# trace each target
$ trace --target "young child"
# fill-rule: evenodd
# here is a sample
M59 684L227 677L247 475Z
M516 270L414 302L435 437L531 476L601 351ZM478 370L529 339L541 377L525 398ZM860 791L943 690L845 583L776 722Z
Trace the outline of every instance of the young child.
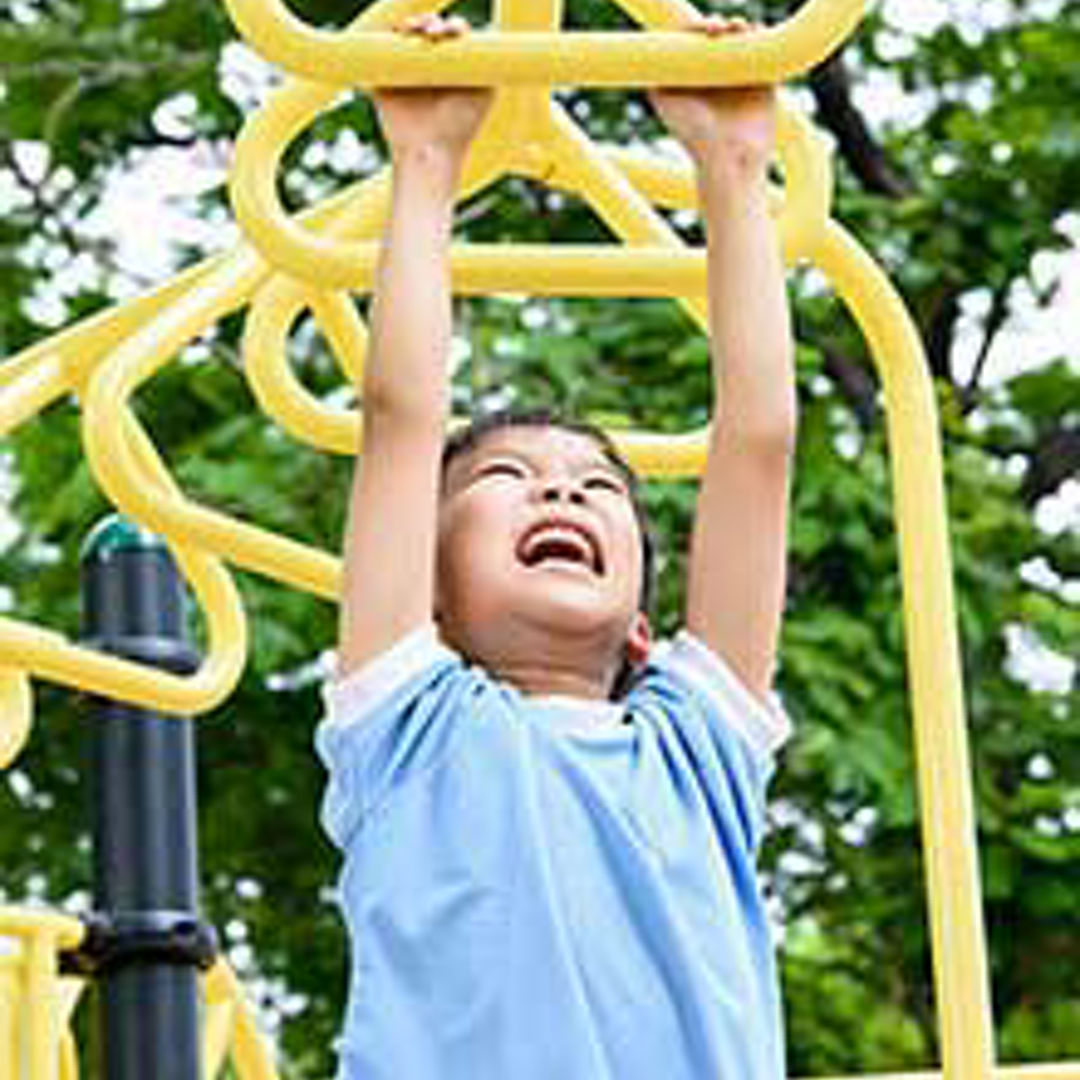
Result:
M791 338L778 243L766 211L765 173L774 142L771 90L657 91L653 104L695 161L708 238L709 308L718 403L692 544L685 628L672 643L653 647L643 603L649 548L630 473L606 439L585 428L531 420L483 426L442 454L451 320L448 254L454 196L463 160L491 100L487 90L416 89L381 92L377 103L394 164L392 204L378 275L363 396L365 443L348 520L339 665L316 742L330 775L322 820L345 857L339 895L353 950L339 1077L355 1080L777 1080L784 1075L780 1010L769 929L755 875L766 782L788 725L769 694L784 590L787 490L795 423ZM462 22L423 15L405 30L435 39L465 32ZM693 28L708 35L739 32L744 24L709 17ZM628 669L636 675L622 700L609 700Z

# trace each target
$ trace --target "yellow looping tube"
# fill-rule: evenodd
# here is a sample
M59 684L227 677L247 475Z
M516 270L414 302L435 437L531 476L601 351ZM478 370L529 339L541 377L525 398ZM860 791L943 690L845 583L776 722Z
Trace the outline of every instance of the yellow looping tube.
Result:
M781 166L785 174L783 207L779 221L781 240L786 262L792 264L803 259L809 259L822 243L831 211L833 184L832 164L829 144L801 112L781 104L777 112L777 133Z
M857 27L864 13L864 0L810 0L783 23L743 35L709 40L682 32L481 32L458 40L431 43L391 33L317 30L295 17L281 0L224 0L236 27L257 52L296 76L341 86L474 85L686 86L733 85L782 82L807 71L846 40Z
M585 195L617 234L629 243L659 242L685 257L678 259L683 278L672 281L672 260L660 258L655 250L617 248L602 253L593 248L577 249L564 245L526 249L458 247L452 255L455 289L464 292L524 291L558 294L683 295L683 304L702 326L705 322L701 253L691 253L624 178L559 109L552 109L546 122L534 114L527 141L516 144L543 146L545 153L532 158L548 183ZM260 404L294 435L313 444L342 453L355 452L360 444L359 418L316 402L291 374L284 352L289 326L305 305L302 291L277 280L261 291L251 306L245 339L245 368ZM789 110L780 110L787 152L783 159L793 194L780 221L788 261L812 251L827 220L831 173L823 142L814 138L808 124ZM378 248L373 244L344 244L319 237L293 224L282 212L277 222L255 221L248 223L263 238L268 256L293 271L327 280L327 253L334 250L343 283L363 292L369 289ZM704 462L707 430L683 436L678 443L651 438L647 433L623 433L619 439L634 463L652 475L677 476L699 472ZM383 179L378 177L357 200L368 212L353 222L352 232L370 231L384 204ZM681 188L693 205L694 187L687 173ZM273 197L272 184L263 187Z
M62 635L0 617L0 655L18 655L21 668L54 681L119 700L184 716L209 710L224 700L236 685L246 659L246 625L241 602L230 577L220 564L202 552L182 546L169 536L168 542L202 609L208 613L209 652L198 671L191 676L177 676L153 667L69 643ZM169 475L155 456L141 428L130 415L122 411L119 424L111 420L134 463L134 486L175 488Z
M320 235L296 222L282 207L275 184L281 157L288 144L329 104L330 94L304 85L288 87L274 94L261 111L249 118L237 141L229 191L239 223L267 260L276 267L321 289L341 289L356 285L357 244ZM470 163L471 191L480 187L479 176L494 180L516 162L520 171L555 187L569 188L595 206L603 197L604 181L581 179L599 151L554 102L530 114L504 106L499 99L478 138ZM786 257L792 262L812 250L828 216L831 196L831 167L825 144L802 116L782 104L778 111L778 146L781 165L787 178L780 230ZM349 230L352 236L371 235L385 211L388 187L385 173L360 185L364 217ZM578 167L565 149L571 144L586 160ZM506 256L508 266L516 256L517 248L509 247ZM552 140L564 147L560 154L552 147Z
M254 297L246 320L243 346L245 374L260 406L293 436L314 446L342 454L356 454L361 446L360 414L329 407L315 399L293 374L287 358L287 338L293 322L310 306L348 377L359 387L367 333L350 299L344 293L310 288L291 278L278 273ZM387 208L388 174L382 173L357 186L350 214L339 222L338 232L370 236L379 228ZM460 191L463 198L487 184L490 174L476 154ZM325 243L338 243L352 265L358 251L376 260L377 245L345 247L331 237ZM312 236L305 228L296 231Z
M277 1080L272 1053L260 1033L236 976L226 961L220 957L203 979L204 999L215 1024L214 1032L208 1031L204 1040L208 1062L219 1067L223 1048L219 1041L219 1027L223 1018L228 1021L227 1048L233 1067L240 1080ZM212 1034L215 1042L209 1042Z
M360 448L361 424L359 413L328 406L316 399L293 374L287 358L287 341L291 326L305 309L320 302L325 313L331 304L337 307L347 306L359 324L359 319L348 297L342 293L326 294L316 301L301 284L279 275L262 290L253 302L246 321L243 342L244 366L250 386L262 409L292 435L319 448L342 454L355 454ZM340 358L342 344L352 353L361 343L359 330L347 329L348 341L335 341L335 352ZM338 317L343 329L353 325L349 317L339 312Z
M174 534L166 536L207 620L209 652L198 672L185 678L77 645L52 630L0 616L0 665L65 685L145 707L188 716L208 711L227 697L241 673L246 656L247 626L235 587L219 561ZM245 245L185 271L170 283L119 308L95 316L20 354L0 367L0 419L10 427L69 391L83 394L91 376L124 339L151 326L157 317L176 319L179 308L188 320L187 341L216 319L244 302L267 275L267 268ZM113 413L103 403L99 411L84 416L84 426L108 429L122 444L131 488L166 491L183 500L142 430L125 408ZM9 761L25 740L31 700L12 681L0 693L0 741ZM330 229L352 216L357 191L352 187L302 215L302 221Z
M355 387L361 383L368 342L368 331L351 298L340 292L317 291L309 294L310 306L316 322L330 345L344 372Z
M28 679L22 671L11 668L0 668L0 770L7 768L19 753L28 739L32 721L32 696Z
M202 297L196 292L132 336L104 363L100 365L88 383L84 408L83 436L86 455L100 483L113 502L135 520L178 543L209 552L293 586L330 599L337 599L340 577L340 560L301 544L202 507L176 494L141 482L140 470L122 430L108 420L117 408L124 408L134 389L216 316L217 296L211 292ZM208 619L216 614L208 609Z

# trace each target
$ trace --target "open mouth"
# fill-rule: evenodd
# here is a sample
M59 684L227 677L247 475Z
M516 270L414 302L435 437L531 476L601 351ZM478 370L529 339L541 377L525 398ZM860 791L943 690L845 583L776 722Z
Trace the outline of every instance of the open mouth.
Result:
M568 522L545 522L528 529L518 547L517 556L526 567L533 568L551 566L579 566L597 575L604 574L604 563L599 545L594 537L584 528Z

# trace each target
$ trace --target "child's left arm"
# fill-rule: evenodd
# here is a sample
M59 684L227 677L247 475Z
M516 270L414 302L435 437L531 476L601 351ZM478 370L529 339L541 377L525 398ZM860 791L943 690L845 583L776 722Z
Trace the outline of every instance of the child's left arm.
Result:
M715 399L708 460L702 479L690 553L686 626L732 667L750 691L763 700L771 686L785 592L788 489L796 429L792 335L779 242L767 209L766 171L774 146L774 93L770 87L692 91L664 90L652 95L659 113L694 158L708 245L708 302ZM712 17L693 28L712 34L740 32L746 24Z

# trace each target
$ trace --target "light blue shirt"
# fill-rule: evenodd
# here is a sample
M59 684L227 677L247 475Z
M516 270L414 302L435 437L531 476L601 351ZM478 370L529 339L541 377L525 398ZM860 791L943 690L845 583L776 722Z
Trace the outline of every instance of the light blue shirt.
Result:
M371 667L327 688L328 716L319 726L316 746L331 776L323 805L323 826L345 855L338 895L353 948L348 1004L340 1051L341 1080L781 1080L784 1074L782 1029L772 942L755 872L772 751L787 733L783 715L760 704L703 645L685 633L650 665L642 679L618 706L528 697L465 662L426 631L406 639Z

